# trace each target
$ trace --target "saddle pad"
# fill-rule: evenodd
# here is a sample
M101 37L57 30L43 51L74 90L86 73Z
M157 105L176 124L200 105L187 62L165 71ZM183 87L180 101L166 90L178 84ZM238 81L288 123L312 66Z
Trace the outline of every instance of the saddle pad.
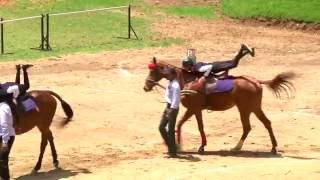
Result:
M22 101L21 104L23 108L24 112L28 112L33 110L36 109L36 105L34 100L31 98L27 98L27 99Z
M231 79L220 79L218 80L217 80L214 90L214 92L227 92L232 90L233 88L233 80Z

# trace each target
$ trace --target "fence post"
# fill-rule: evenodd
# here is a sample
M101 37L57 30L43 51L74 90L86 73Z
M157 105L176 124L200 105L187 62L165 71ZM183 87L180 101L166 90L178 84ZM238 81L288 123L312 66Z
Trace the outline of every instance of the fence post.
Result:
M132 26L131 19L131 4L129 4L128 9L128 39L131 39L131 30L133 32L137 40L139 39L137 35Z
M41 50L44 50L44 18L45 18L44 14L41 14L41 45L40 46Z
M4 54L4 25L5 24L1 23L1 54ZM0 18L0 22L1 22L5 19L2 18Z
M129 4L128 9L128 39L131 39L131 4Z
M46 26L47 24L46 29L46 50L51 50L51 48L49 42L50 37L49 36L50 32L49 34L50 27L49 29L49 14L46 14L46 24L47 22Z

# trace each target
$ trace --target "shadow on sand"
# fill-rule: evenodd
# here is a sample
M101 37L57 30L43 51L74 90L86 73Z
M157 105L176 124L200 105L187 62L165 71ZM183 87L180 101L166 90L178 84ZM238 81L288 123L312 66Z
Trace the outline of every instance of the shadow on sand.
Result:
M228 156L241 157L252 158L250 157L259 158L283 158L283 156L282 155L278 153L279 154L273 154L270 152L246 151L240 151L234 152L236 151L218 150L220 151L206 151L201 155L207 155L224 156ZM179 153L181 154L185 154L189 155L196 154L200 154L197 152L187 151L183 151Z
M198 162L202 160L198 157L196 157L190 154L185 154L179 153L177 157L176 158L176 159L189 161L192 162Z
M36 174L30 174L24 175L13 179L20 180L56 180L58 179L71 177L76 175L80 173L91 173L89 170L85 169L70 170L66 170L61 168L56 168L58 169L51 170L47 172L40 172Z

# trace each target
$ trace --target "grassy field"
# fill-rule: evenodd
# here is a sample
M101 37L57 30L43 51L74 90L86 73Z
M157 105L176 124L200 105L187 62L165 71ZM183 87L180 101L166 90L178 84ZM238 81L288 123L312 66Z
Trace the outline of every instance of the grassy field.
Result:
M33 59L79 52L98 52L104 50L115 50L127 48L138 48L168 46L172 44L180 44L185 41L182 39L168 38L158 39L156 33L150 31L150 24L160 19L153 14L156 12L161 11L174 16L181 16L199 19L216 19L214 6L206 5L182 6L170 6L152 7L141 0L60 0L13 0L11 5L0 8L0 16L6 19L11 19L39 15L43 13L53 13L73 11L96 8L119 6L127 5L129 2L139 6L134 8L132 12L143 12L145 16L134 17L132 21L135 30L141 40L132 40L124 39L127 35L127 9L120 10L72 15L51 17L50 22L50 38L52 51L45 52L37 50L30 50L30 48L37 48L40 44L40 19L16 22L5 24L5 50L6 54L0 56L0 60ZM320 22L320 0L310 0L306 1L298 0L233 0L222 0L221 3L222 12L229 16L237 18L267 17L300 20L310 22Z
M78 52L97 52L103 50L116 50L126 48L139 48L165 46L175 43L182 43L182 39L174 39L170 38L166 39L154 40L153 35L149 28L151 23L144 18L140 18L134 17L132 20L133 26L138 35L141 40L130 40L126 39L128 30L127 27L127 9L122 10L106 11L101 12L80 14L63 16L55 16L50 18L50 38L52 51L45 52L36 50L30 50L30 48L37 48L40 44L40 19L21 21L13 23L9 23L5 24L5 55L0 56L0 60L32 59L73 53ZM52 13L74 11L96 8L119 6L127 5L129 1L138 4L140 0L127 1L129 0L84 0L80 1L76 0L44 1L35 1L21 0L16 2L11 6L0 9L0 15L6 19L10 19L23 17L40 15L42 13Z
M222 0L221 2L222 12L226 15L236 18L248 18L263 17L285 19L296 20L301 21L312 22L316 22L320 23L320 0L236 0L238 1L232 0Z
M165 12L168 14L176 16L181 16L192 17L202 19L211 19L215 17L214 8L213 4L212 6L206 5L208 6L202 5L204 6L180 6L164 7L163 10Z

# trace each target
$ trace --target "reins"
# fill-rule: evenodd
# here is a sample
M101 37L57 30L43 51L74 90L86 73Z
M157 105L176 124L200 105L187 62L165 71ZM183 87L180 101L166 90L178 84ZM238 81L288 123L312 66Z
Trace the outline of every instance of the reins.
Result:
M155 85L156 85L162 88L162 89L166 89L164 86L159 83L154 81L155 80L149 79L145 80L147 81L154 84Z

